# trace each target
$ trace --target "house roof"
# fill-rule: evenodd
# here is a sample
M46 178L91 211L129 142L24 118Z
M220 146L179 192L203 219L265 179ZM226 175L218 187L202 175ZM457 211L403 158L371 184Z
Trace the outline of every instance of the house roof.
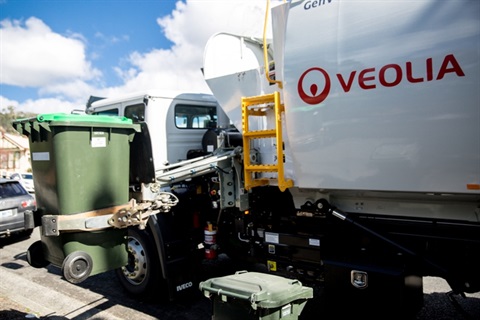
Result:
M22 150L29 149L29 140L28 138L24 136L11 134L3 132L1 132L1 138L5 140L10 143L14 146Z

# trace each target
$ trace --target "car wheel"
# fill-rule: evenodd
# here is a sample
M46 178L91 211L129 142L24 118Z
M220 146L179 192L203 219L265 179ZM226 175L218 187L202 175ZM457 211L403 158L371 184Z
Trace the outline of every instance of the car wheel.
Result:
M146 230L141 230L137 228L129 228L127 248L128 252L128 265L115 270L120 282L127 292L141 298L148 298L154 289L156 297L158 297L160 281L160 272L158 254L154 249L153 240Z

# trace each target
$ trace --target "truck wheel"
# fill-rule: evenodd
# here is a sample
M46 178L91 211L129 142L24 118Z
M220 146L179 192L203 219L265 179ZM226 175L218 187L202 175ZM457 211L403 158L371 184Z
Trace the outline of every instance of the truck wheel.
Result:
M127 248L128 252L128 265L115 270L120 282L127 292L138 297L144 298L149 297L152 290L156 289L158 294L159 275L160 271L158 260L158 254L154 249L153 240L145 230L140 230L137 228L129 228Z

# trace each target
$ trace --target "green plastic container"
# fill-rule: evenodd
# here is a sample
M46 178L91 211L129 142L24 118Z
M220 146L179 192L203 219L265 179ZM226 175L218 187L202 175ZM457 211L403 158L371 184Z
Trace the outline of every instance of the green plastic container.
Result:
M252 272L240 271L233 275L210 279L200 283L199 287L206 297L213 298L213 318L216 320L246 320L250 319L273 320L280 319L289 320L298 319L309 298L313 298L313 288L305 287L298 281L269 274Z
M38 211L40 215L68 215L126 204L129 200L129 182L130 144L136 132L140 131L140 127L127 118L121 117L56 113L57 114L42 114L34 118L16 120L12 123L16 130L29 138L32 167ZM93 261L93 268L91 275L119 267L127 264L126 237L126 229L117 230L107 229L103 231L63 233L56 237L42 235L42 243L45 259L56 265L61 265L68 255L77 251L89 253Z

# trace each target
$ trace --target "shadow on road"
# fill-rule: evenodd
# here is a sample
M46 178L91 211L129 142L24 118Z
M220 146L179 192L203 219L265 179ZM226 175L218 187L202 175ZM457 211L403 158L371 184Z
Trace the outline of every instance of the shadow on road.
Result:
M3 247L11 245L28 239L31 237L30 233L18 233L7 237L0 237L0 249L4 248Z
M110 271L95 275L88 278L80 284L75 285L79 290L73 288L74 298L84 290L90 291L99 295L81 308L72 308L68 313L61 316L54 314L44 315L40 319L61 320L81 320L86 319L93 320L102 318L101 311L112 311L117 305L135 312L137 311L145 317L149 317L165 320L210 320L212 316L212 302L198 290L193 290L191 296L174 302L162 300L157 296L153 296L150 302L132 297L124 290L117 278L115 271ZM480 319L480 298L469 296L465 298L458 296L449 296L446 292L424 294L425 307L421 310L415 319L460 320ZM243 266L226 261L222 263L206 260L203 265L201 272L200 281L219 276L230 275L240 270L248 270ZM13 320L28 319L31 315L29 310L6 297L0 295L0 320ZM11 256L0 265L1 268L5 268L23 274L23 268L27 267L25 248ZM305 308L300 317L303 320L317 319L324 307L317 298L308 301ZM33 241L28 237L0 238L0 254L2 249L24 240ZM62 277L60 268L50 265L43 270L60 279ZM315 297L321 296L321 288L314 288ZM63 280L68 286L72 284Z

